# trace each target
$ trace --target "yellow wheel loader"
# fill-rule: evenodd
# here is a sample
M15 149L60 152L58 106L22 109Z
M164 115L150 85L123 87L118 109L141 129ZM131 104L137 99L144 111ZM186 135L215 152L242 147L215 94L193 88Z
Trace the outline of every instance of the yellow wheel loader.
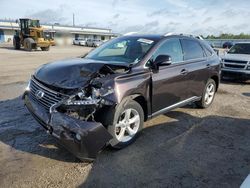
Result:
M13 38L13 44L15 49L20 49L22 45L26 51L31 51L40 47L42 51L48 51L50 47L50 41L45 39L43 31L43 29L40 25L39 20L25 19L20 19L20 25L19 23L20 29L20 31L16 31L16 33Z

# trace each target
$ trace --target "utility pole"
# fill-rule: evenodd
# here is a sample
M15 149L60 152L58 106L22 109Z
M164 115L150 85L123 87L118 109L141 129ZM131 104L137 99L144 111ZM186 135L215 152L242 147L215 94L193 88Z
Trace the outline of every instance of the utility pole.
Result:
M73 12L73 26L75 26L75 16Z

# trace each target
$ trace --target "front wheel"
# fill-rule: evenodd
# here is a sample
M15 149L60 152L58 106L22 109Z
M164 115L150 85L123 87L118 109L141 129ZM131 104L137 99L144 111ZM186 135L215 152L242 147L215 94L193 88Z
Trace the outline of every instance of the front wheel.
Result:
M142 130L144 121L144 115L142 107L136 101L132 100L128 101L123 104L120 104L117 108L114 115L113 124L107 127L109 132L113 137L114 138L110 141L111 147L118 149L124 148L136 140L138 133Z
M44 51L49 51L50 47L49 46L47 47L41 47L41 50Z
M213 79L209 79L204 89L202 97L200 101L196 102L197 105L202 108L208 108L212 103L214 99L216 91L216 84L214 80Z

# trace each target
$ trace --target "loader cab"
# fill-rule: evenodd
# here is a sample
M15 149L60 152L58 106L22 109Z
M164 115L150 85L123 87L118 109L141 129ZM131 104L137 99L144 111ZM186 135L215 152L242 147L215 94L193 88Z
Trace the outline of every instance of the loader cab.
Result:
M24 19L20 19L20 23L21 33L25 36L29 36L30 34L31 29L34 28L40 28L40 25L39 20Z

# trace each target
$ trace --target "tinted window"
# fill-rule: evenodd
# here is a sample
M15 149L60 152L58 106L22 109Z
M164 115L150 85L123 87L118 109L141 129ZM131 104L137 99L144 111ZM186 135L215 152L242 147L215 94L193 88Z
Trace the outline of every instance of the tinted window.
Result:
M202 58L204 57L204 53L203 50L198 42L193 40L184 39L183 38L182 43L184 54L184 60L188 60L193 59Z
M243 43L239 44L235 44L228 52L228 53L233 54L250 54L250 44L248 43Z
M210 48L209 50L205 45L204 48L203 48L207 56L212 56L213 52L211 50L210 52Z
M183 61L183 55L181 45L179 39L170 39L168 40L167 40L157 49L152 58L154 62L154 60L158 57L156 56L163 55L167 55L171 56L173 64L174 63Z
M202 41L202 46L204 51L207 57L208 56L212 56L214 52L214 51L210 44L206 41Z

